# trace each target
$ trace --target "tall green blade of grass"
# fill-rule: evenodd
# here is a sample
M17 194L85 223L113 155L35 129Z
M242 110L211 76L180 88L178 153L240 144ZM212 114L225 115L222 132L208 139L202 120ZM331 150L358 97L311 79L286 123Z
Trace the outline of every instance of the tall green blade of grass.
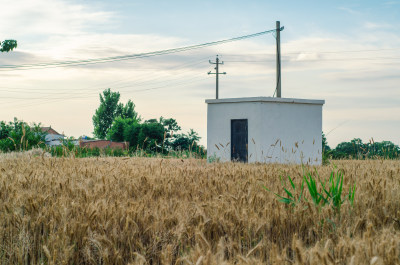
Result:
M310 172L305 173L304 166L303 169L303 178L300 187L300 191L296 192L296 186L290 176L287 175L290 185L286 187L286 183L281 175L280 177L281 184L287 196L283 196L276 193L272 193L278 198L278 201L295 206L296 204L300 203L302 199L307 200L303 195L305 183L311 198L315 206L320 207L330 204L335 211L335 213L340 213L341 206L346 199L345 196L342 200L343 190L343 183L344 173L340 170L331 172L328 182L322 181L316 170L314 174ZM347 198L353 207L356 184L350 186ZM264 189L271 192L269 189L263 186ZM321 186L319 189L317 179Z
M349 190L348 199L353 207L354 199L356 185L355 183L352 190L352 187L350 186Z
M276 193L272 192L272 193L280 199L277 200L286 204L293 204L296 202L293 199L284 197ZM262 187L269 192L271 192L268 188L263 185ZM291 196L292 197L293 197L291 193L290 192Z
M323 205L328 202L327 201L318 191L317 188L317 184L315 179L312 174L313 173L308 172L304 177L305 180L311 197L313 201L316 206L320 206L319 205L322 199L323 203Z

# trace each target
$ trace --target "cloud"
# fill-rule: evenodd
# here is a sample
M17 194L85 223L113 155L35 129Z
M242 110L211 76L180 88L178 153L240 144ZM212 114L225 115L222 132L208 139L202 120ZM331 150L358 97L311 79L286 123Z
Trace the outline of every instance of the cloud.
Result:
M347 7L339 7L338 9L346 12L353 15L358 15L362 13L354 9Z
M7 36L8 35L20 37L37 38L33 36L45 37L59 35L57 36L75 35L80 34L96 26L105 26L113 23L111 19L113 13L104 11L96 11L93 6L91 7L85 5L71 4L70 2L59 0L36 0L34 1L26 0L8 2L0 11L0 16L3 21L7 21L7 23L0 23L0 32Z
M333 80L347 82L381 82L387 80L395 79L400 80L400 76L399 76L397 71L394 71L394 69L386 71L377 71L372 69L370 70L350 70L345 72L341 71L340 72L334 71L327 73L321 75L328 80Z
M364 25L365 28L368 29L374 30L377 29L390 29L394 28L393 25L392 25L385 23L379 23L369 22L365 22Z
M400 3L398 1L387 1L382 4L388 6L399 5Z

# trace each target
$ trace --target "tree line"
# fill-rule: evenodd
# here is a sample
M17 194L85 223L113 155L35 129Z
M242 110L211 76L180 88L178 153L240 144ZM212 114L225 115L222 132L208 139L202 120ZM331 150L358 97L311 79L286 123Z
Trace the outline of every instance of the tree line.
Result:
M135 110L135 104L130 100L125 104L119 102L120 98L119 92L114 92L107 88L100 96L100 104L92 118L94 129L93 133L96 139L103 139L118 142L128 142L130 148L122 153L120 151L110 150L105 151L107 155L131 155L132 153L140 151L141 155L153 155L157 154L177 156L182 156L183 152L194 155L198 157L205 157L206 153L205 148L199 145L200 136L192 128L186 133L181 132L181 128L175 119L161 117L157 119L142 120L140 116ZM43 148L53 154L59 156L73 152L87 156L93 155L96 156L100 154L99 149L92 152L74 146L74 137L64 139L62 146L54 147L46 147L45 142L46 133L42 132L40 124L34 124L30 125L16 118L11 122L0 121L0 151L4 152L28 150L35 148Z
M360 138L355 138L348 142L341 142L333 150L328 144L326 138L324 134L322 134L323 159L367 159L381 158L388 159L398 159L400 156L400 147L392 142L390 141L375 142L373 138L364 144Z
M161 154L166 155L172 152L181 152L186 151L190 153L199 154L199 157L205 157L206 153L205 148L199 145L200 136L191 128L187 133L183 133L180 127L175 119L163 117L145 120L136 112L134 103L130 100L125 104L120 102L120 93L106 89L100 95L100 103L92 118L94 129L93 133L96 138L129 143L129 153L114 152L108 151L112 155L127 155L139 150L148 155ZM45 146L45 133L41 131L40 124L28 124L15 118L12 122L0 121L0 151L5 152L27 150L34 148L44 148L57 155L65 155L65 149L77 152L77 148L72 143L73 138L65 139L62 147L54 151ZM342 142L332 149L328 144L325 136L322 132L323 159L373 159L377 158L392 159L400 159L400 147L389 141L376 142L372 139L364 144L360 138L356 138L348 142ZM86 156L100 155L99 149L92 152L85 150L78 151Z
M155 153L167 153L173 151L181 151L186 150L197 153L205 153L204 147L199 145L200 136L192 128L186 133L181 133L181 128L175 119L162 117L147 120L143 120L139 114L135 110L135 104L130 100L125 104L119 102L120 98L120 93L111 91L109 87L100 94L100 104L92 118L94 129L93 133L96 138L109 140L119 142L128 142L131 149L138 150L144 150Z
M15 118L14 117L14 121L10 122L0 121L0 151L5 152L25 150L29 150L38 147L45 148L45 133L42 132L39 124L34 124L30 126L26 123Z

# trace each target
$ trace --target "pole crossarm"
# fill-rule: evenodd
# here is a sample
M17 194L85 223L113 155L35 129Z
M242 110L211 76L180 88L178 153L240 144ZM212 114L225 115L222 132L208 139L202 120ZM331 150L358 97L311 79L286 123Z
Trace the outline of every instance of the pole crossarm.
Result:
M214 64L217 66L214 68L216 71L217 72L213 73L210 71L209 70L208 75L213 74L217 75L216 76L216 99L220 98L219 97L219 75L224 74L222 75L226 75L226 72L219 73L219 65L223 65L225 63L219 61L218 54L216 57L216 61L215 63L210 60L209 61L210 64Z

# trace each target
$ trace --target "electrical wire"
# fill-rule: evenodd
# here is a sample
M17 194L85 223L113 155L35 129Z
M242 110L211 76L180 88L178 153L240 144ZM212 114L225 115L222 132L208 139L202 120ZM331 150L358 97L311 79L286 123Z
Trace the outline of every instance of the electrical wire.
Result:
M311 59L297 60L293 60L285 59L286 61L295 62L306 62L321 61L319 62L328 61L348 61L369 60L373 61L386 60L399 60L400 58L400 57L376 57L372 58L366 57L362 57L364 58L325 58ZM235 60L231 61L229 60L225 60L225 62L234 63L260 63L271 62L275 61L275 59L271 59L269 60Z
M87 100L87 98L82 98L81 96L79 97L75 97L63 98L53 99L47 100L43 102L39 102L28 104L13 105L13 107L20 109L29 107L42 105L45 104L54 103L71 100ZM195 83L199 81L204 81L208 79L204 77L200 77L202 78L194 78L187 80L187 81L176 84L172 84L175 87L182 87L182 86ZM156 87L145 89L132 90L129 92L141 92L151 90L160 89L171 86L171 84L170 85L160 86L161 87ZM191 82L186 82L189 81Z
M153 52L127 55L102 58L59 62L33 64L15 65L0 65L0 71L24 70L35 69L41 69L58 67L86 65L136 59L145 58L154 56L163 55L187 51L240 40L254 37L269 33L274 33L276 29L229 39L201 44L172 49L162 50ZM14 98L20 100L51 100L49 101L60 100L77 99L82 98L83 95L91 95L90 90L98 90L100 86L104 88L111 85L96 85L88 88L70 88L67 92L59 91L54 92L53 88L49 90L53 93L39 92L48 89L42 89L32 91L33 93L57 95L69 95L71 91L77 91L73 93L78 97L60 98L49 97L45 98ZM288 54L297 54L318 53L325 54L341 53L364 52L370 52L392 50L397 50L400 48L395 48L391 49L380 49L358 50L330 51L308 51L285 53ZM156 83L165 82L165 80L161 80L158 82L153 82L163 78L163 76L159 76L150 80L132 84L122 84L120 83L131 79L131 77L126 78L112 82L111 84L120 84L114 88L117 89L130 88L134 86L145 84L149 85L149 81L154 86ZM379 58L375 57L373 58L360 58L332 59L328 58L305 60L299 60L299 62L318 61L328 60L333 61L364 60L387 60L400 59L396 57L385 57ZM171 85L164 85L160 87L152 87L135 90L127 90L130 92L134 92L147 91L170 86ZM276 60L264 60L256 61L242 60L244 61L237 60L235 61L225 61L228 62L261 63ZM5 87L0 87L0 91L17 93L19 92L9 90ZM25 88L16 89L23 93ZM134 81L147 79L142 77ZM177 78L175 79L166 81L175 81L181 78ZM276 88L273 95L275 97ZM149 76L154 76L153 74L149 74ZM236 56L244 56L242 55L233 55ZM186 80L183 84L187 84ZM15 88L7 88L11 90ZM30 91L27 87L26 90Z
M0 71L38 69L59 67L87 65L94 64L112 62L136 59L169 54L208 47L222 44L237 41L255 37L274 32L277 30L275 29L272 30L269 30L252 34L242 36L223 40L194 45L177 48L163 50L145 53L134 54L101 58L94 59L78 60L57 62L47 63L27 64L19 65L0 65Z
M368 52L374 52L387 51L400 50L400 48L386 48L382 49L375 49L355 50L348 50L328 51L301 51L285 52L285 54L303 54L314 53L323 54L342 53L349 53ZM242 54L239 55L235 54L226 54L225 52L225 56L247 56L264 55L268 55L275 56L275 54L273 54L269 53L269 54L264 53Z
M128 77L111 83L86 87L84 88L68 88L67 92L66 90L58 91L54 91L54 89L44 89L26 88L4 87L0 87L0 91L4 92L13 93L19 93L24 92L24 95L28 94L43 95L64 95L75 94L88 95L92 93L87 91L96 91L96 92L100 89L104 89L112 84L117 84L132 78ZM157 83L174 81L179 80L186 77L186 76L181 77L189 72L193 71L192 69L188 69L178 73L174 75L174 77L178 76L178 78L168 79L162 79L166 77L161 75L154 78L154 73L148 74L141 78L135 80L127 84L120 84L116 86L113 86L113 89L129 88L142 85L149 86L156 85ZM179 70L186 67L190 66L194 66L198 65L202 63L207 63L204 61L212 56L208 56L203 58L184 63L174 67L170 67L169 70ZM152 77L150 80L145 78ZM138 83L137 81L146 80ZM2 98L5 99L4 95ZM24 99L29 99L27 98L21 98Z
M9 104L14 105L13 101L23 102L26 101L34 101L38 100L42 101L53 100L59 100L63 101L64 100L84 98L99 94L97 93L102 91L97 91L95 92L87 92L77 93L75 92L71 94L65 94L67 93L60 94L56 94L50 95L46 97L24 97L2 96L1 100L7 100L7 103L0 104L3 106ZM189 83L195 79L203 79L203 77L199 78L197 75L191 78L187 78L187 76L164 81L162 83L147 85L147 88L131 89L137 86L133 84L134 85L123 87L127 89L121 89L117 87L116 88L121 94L122 92L126 95L133 93L144 91L154 90L172 86L174 87L182 85Z
M200 80L204 78L202 74L199 74L191 78L187 79L187 75L182 77L163 81L164 84L160 85L151 84L151 86L147 88L141 89L133 89L120 90L118 86L114 89L118 89L119 92L124 92L127 94L134 92L138 92L158 89L173 86L178 86L183 85L187 83L191 83L190 81L197 78L197 76L201 76ZM12 99L19 101L19 102L24 101L40 100L45 103L54 101L54 100L58 101L62 101L72 99L80 99L87 96L92 96L95 92L96 95L98 91L94 92L86 92L79 93L73 92L73 96L65 97L56 97L58 96L62 96L62 94L57 95L57 94L47 97L33 97L27 98L9 97L3 96L1 99ZM8 104L12 104L14 108L15 107L20 107L15 105L9 100L7 102L0 105L4 106ZM131 88L137 86L134 84L126 88ZM176 82L176 81L182 80L183 78L183 82ZM26 106L25 105L20 106ZM36 104L38 103L33 103Z
M124 91L128 93L133 92L145 91L158 89L166 87L173 85L177 85L184 84L188 81L190 81L194 79L199 79L198 74L197 76L187 79L182 82L174 83L176 82L168 83L166 84L153 86L149 88L139 89L130 89L126 91ZM64 97L49 97L45 98L41 97L31 97L27 98L27 97L23 98L17 97L12 97L2 96L1 99L11 99L32 100L53 99L67 99ZM84 95L91 95L94 93L92 92L85 92L83 93L73 93L74 96L68 98L81 98L83 94ZM167 80L170 81L174 81L182 79L182 78L171 80ZM131 86L127 86L124 88L132 88L132 84ZM121 90L117 91L121 93ZM200 75L203 76L203 74ZM59 96L61 95L56 95Z

